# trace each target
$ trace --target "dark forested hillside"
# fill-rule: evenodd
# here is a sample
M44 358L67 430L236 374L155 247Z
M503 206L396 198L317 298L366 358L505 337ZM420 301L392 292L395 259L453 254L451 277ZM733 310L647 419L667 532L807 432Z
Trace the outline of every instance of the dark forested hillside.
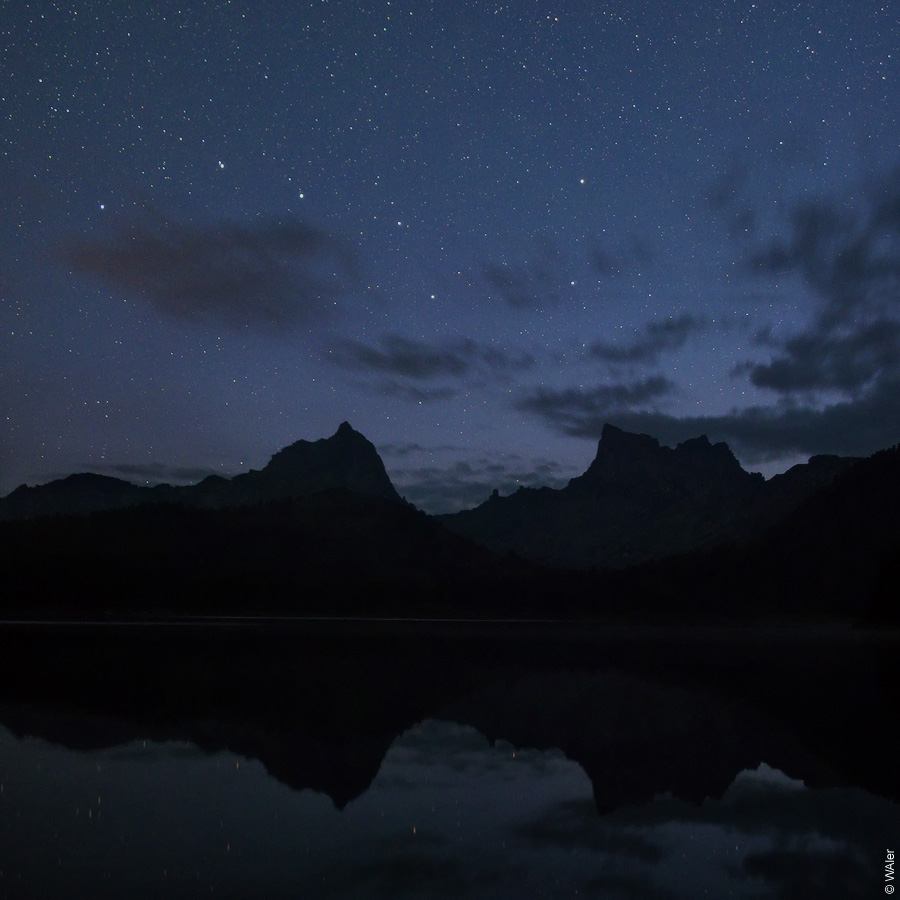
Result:
M628 433L606 425L595 458L585 473L560 490L523 488L508 497L493 496L475 509L440 517L445 526L498 552L511 551L535 561L574 568L622 568L754 536L796 508L806 497L852 465L856 460L831 456L816 457L767 482L761 475L746 472L724 442L712 444L704 435L670 449L648 435Z
M247 613L387 615L456 614L464 605L466 612L533 612L546 580L536 567L518 560L501 558L446 530L425 515L404 504L336 489L299 499L218 510L200 509L164 504L74 516L49 517L0 524L0 544L4 552L3 606L7 615L54 614L75 616L132 613Z
M37 499L26 516L0 523L3 583L0 614L15 617L131 615L246 614L589 618L689 622L773 618L837 619L886 624L898 622L897 590L900 580L900 450L895 447L861 461L822 456L768 481L744 472L726 446L700 438L670 449L649 437L607 429L592 467L563 490L538 489L491 500L466 515L433 518L413 508L397 495L373 446L346 424L329 440L296 443L275 456L263 470L232 479L209 479L191 488L140 488L100 476L77 476L6 498L16 503ZM51 498L62 503L56 515L38 515Z
M756 538L602 575L598 589L611 606L630 603L646 610L667 610L681 620L752 618L756 617L838 619L877 625L900 624L900 448L893 447L858 462L805 500L797 509Z

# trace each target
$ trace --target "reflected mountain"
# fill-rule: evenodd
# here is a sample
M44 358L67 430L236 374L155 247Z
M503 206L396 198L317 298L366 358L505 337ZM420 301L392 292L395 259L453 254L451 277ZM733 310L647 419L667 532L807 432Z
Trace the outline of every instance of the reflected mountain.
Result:
M501 630L483 625L305 623L277 628L250 625L20 626L0 628L0 723L16 735L32 735L79 750L110 747L141 739L188 741L207 752L226 750L261 761L271 775L294 789L326 792L340 808L367 790L396 738L424 719L441 719L472 727L492 742L506 741L518 748L557 749L582 767L592 782L596 808L604 814L666 794L693 803L721 796L739 773L767 763L812 788L857 787L896 802L900 797L894 766L900 728L886 710L896 709L900 683L895 645L841 634L710 633L660 632L650 634L624 629L574 634L560 626L521 625Z

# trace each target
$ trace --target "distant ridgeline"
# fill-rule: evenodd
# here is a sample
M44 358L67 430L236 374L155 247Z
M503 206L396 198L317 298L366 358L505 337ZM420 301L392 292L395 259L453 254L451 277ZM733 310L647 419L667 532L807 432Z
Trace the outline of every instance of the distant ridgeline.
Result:
M605 426L592 465L563 489L523 488L504 498L496 493L473 510L431 518L404 501L393 487L374 445L344 422L332 437L312 442L301 440L275 454L265 468L228 479L214 475L191 487L140 487L106 475L80 474L32 488L22 486L0 501L0 541L5 557L6 614L27 615L39 604L99 610L356 614L670 616L681 620L776 615L896 621L900 550L900 451L895 447L863 460L820 455L770 480L745 472L727 446L700 436L669 449L652 437Z

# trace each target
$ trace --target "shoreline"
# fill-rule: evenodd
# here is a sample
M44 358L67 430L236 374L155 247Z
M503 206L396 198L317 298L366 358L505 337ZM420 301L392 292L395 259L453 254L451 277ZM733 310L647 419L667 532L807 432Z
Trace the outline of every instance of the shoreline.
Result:
M492 638L501 639L564 640L578 643L609 640L651 642L656 640L699 642L754 641L807 641L851 643L900 642L900 629L892 627L881 628L844 622L800 621L762 621L698 623L605 621L601 620L455 617L293 616L189 615L136 618L47 619L31 618L0 619L0 634L18 631L165 630L182 633L207 630L302 636L391 637L415 636Z

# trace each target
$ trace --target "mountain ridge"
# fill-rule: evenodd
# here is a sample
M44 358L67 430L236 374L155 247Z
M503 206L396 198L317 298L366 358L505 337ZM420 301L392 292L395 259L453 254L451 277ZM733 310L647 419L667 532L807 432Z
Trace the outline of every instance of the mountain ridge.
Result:
M269 465L234 482L214 475L190 488L142 488L104 475L78 474L41 488L17 489L12 500L24 499L25 517L0 523L5 575L3 613L13 617L49 616L231 614L600 618L605 620L697 622L799 616L881 623L897 622L900 545L900 449L892 448L862 460L820 455L768 481L742 469L727 447L698 437L671 449L649 436L606 429L591 467L563 488L523 488L505 498L496 493L477 508L455 516L429 516L398 498L374 446L347 425L330 438L290 445ZM48 516L48 498L58 503Z
M754 537L798 507L804 500L858 460L848 457L818 456L766 481L761 474L746 472L725 442L712 443L704 434L668 448L651 435L628 432L607 423L598 442L596 454L586 470L562 488L522 488L502 498L496 490L486 501L470 510L433 517L451 531L501 555L511 553L540 564L573 569L621 568ZM403 504L374 445L345 420L332 436L313 441L299 440L275 452L264 467L228 478L212 475L195 485L143 487L105 475L81 473L34 488L22 486L0 501L0 520L79 514L163 503L213 510L296 499L337 489Z
M563 488L520 489L505 498L494 492L488 500L473 509L437 517L450 529L500 553L514 552L540 563L575 568L620 568L753 536L798 506L805 498L858 461L854 458L822 456L767 481L761 474L746 472L725 442L711 443L705 434L668 448L651 435L630 433L607 423L603 429L594 459L583 474L575 477Z
M95 473L78 473L34 487L21 485L0 501L0 521L51 515L84 514L106 510L161 503L214 509L302 497L324 490L340 488L401 503L405 502L395 489L373 444L345 420L332 436L314 441L299 440L277 451L261 470L252 470L228 478L212 474L196 484L187 486L158 485L142 486L111 476Z

